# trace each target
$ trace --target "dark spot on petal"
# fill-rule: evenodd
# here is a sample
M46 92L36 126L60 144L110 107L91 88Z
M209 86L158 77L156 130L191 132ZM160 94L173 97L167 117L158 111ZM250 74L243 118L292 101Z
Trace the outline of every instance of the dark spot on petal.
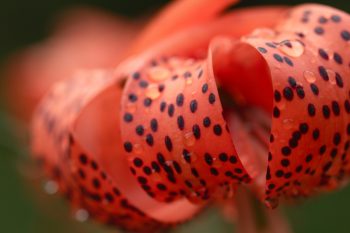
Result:
M346 41L350 41L350 35L349 31L345 30L344 29L341 33L341 35L342 39Z
M169 136L165 136L165 139L164 139L166 147L169 152L171 152L173 148L172 142Z
M179 129L182 130L184 129L184 123L185 125L184 119L182 115L181 115L177 117L177 124Z
M124 116L124 121L127 122L132 122L133 120L133 115L129 113L125 113Z
M177 106L179 106L179 107L183 106L184 100L184 96L181 92L181 94L177 95L176 102Z
M283 62L283 58L278 54L273 54L273 56L275 59L277 61L281 63Z
M130 142L126 142L125 141L124 146L125 151L129 153L133 151L132 150L133 148L131 143Z
M195 113L198 107L198 104L196 100L192 100L190 103L190 109L192 113Z

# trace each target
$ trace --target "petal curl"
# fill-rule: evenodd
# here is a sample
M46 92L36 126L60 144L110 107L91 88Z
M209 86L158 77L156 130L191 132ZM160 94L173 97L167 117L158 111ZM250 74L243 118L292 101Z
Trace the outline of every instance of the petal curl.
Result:
M127 230L137 232L150 232L171 226L189 219L200 210L202 206L194 206L184 199L166 206L148 197L133 178L129 169L127 168L125 158L121 156L122 146L119 133L118 107L121 94L122 77L115 78L112 71L91 70L79 73L75 78L56 84L52 90L38 108L33 124L32 135L33 140L32 144L34 156L41 161L48 176L58 182L60 192L67 196L74 208L85 209L96 220L110 225L114 225ZM174 210L180 208L184 211L174 215ZM110 111L106 112L106 108L113 109L114 114Z
M254 173L253 178L259 180L258 195L266 200L269 206L276 206L278 196L289 197L308 196L323 190L329 190L341 185L347 170L347 157L349 145L349 89L347 79L348 72L347 50L340 49L348 44L348 32L345 26L348 22L349 15L326 6L314 5L304 5L291 10L275 29L257 29L250 35L244 36L241 41L219 38L213 41L209 53L213 54L213 67L215 76L222 87L232 94L233 98L237 98L237 94L243 98L245 103L262 108L272 116L270 138L265 138L266 142L271 141L266 150L264 166L256 165L255 172L250 169L250 173ZM183 113L182 106L176 106L176 96L185 91L186 76L194 76L203 65L203 60L196 59L191 66L191 61L175 60L176 65L172 65L174 56L166 60L153 60L153 68L147 66L143 60L143 66L130 65L138 75L125 90L124 105L124 114L132 116L134 113L127 110L127 96L133 94L138 97L133 123L125 122L124 142L142 144L145 151L140 153L141 160L146 159L142 166L138 167L141 173L150 174L142 170L156 160L157 153L165 154L165 160L180 162L181 150L166 151L168 134L174 135L171 142L175 140L176 149L184 147L184 142L179 141L180 135L173 130L181 130L176 123L176 118L182 115L184 123L188 121L186 117L190 112ZM176 179L176 173L169 171L161 178L171 192L176 192L179 184L175 181L183 182L181 192L188 196L184 191L190 177L180 174L185 180ZM154 195L151 190L156 190L156 181L151 177L149 186L145 187L150 194L163 201L167 199L165 194ZM200 98L200 84L194 83L192 93L184 94L186 100ZM199 117L189 124L194 134L203 128L198 129L204 116L199 111ZM159 134L152 131L151 124L154 119L161 125ZM166 103L164 111L168 111L168 116L161 117L162 107L158 97ZM182 84L170 82L171 76L182 78ZM256 152L244 157L250 162L256 159ZM165 45L162 52L152 52L156 54L169 55ZM212 178L208 178L205 183L221 183ZM137 126L145 128L142 135L138 134ZM206 100L202 98L198 105L207 106ZM205 151L201 151L201 159L205 158ZM266 185L262 181L266 170ZM138 113L146 116L141 119L137 117ZM155 84L161 85L162 92ZM238 150L238 157L243 157ZM193 188L192 181L188 187ZM167 125L173 126L166 130ZM233 130L232 134L239 133ZM212 111L214 117L216 111ZM210 133L204 133L209 137ZM245 167L251 166L245 163ZM147 157L141 156L145 153ZM167 93L167 88L171 94Z
M349 144L349 83L347 78L349 74L349 66L346 33L346 27L349 23L349 16L345 13L329 7L318 5L303 5L292 10L280 24L273 30L259 30L252 34L245 37L239 42L226 40L217 46L222 48L217 52L218 60L218 78L223 86L227 88L231 93L238 93L244 97L247 103L264 108L272 116L268 164L266 178L266 200L274 205L278 196L289 197L308 196L323 190L331 190L342 185L348 164L347 160Z
M206 31L201 27L180 33L145 52L121 63L111 77L102 79L101 86L94 83L87 84L86 90L69 83L65 88L72 88L71 94L83 99L79 108L71 115L59 106L66 104L76 106L77 101L65 96L63 90L54 102L50 102L50 96L43 102L44 110L35 118L39 125L34 131L34 146L43 149L49 164L61 166L65 177L61 185L64 191L67 185L77 185L86 189L73 188L80 200L86 201L82 205L97 214L96 218L104 219L106 214L127 213L134 220L143 223L136 226L138 231L152 231L146 225L162 228L188 218L201 209L203 204L210 200L231 196L238 184L252 180L251 189L271 207L276 207L279 197L285 198L307 196L339 187L346 180L350 170L348 161L350 104L348 48L350 33L346 28L350 21L349 15L329 7L318 5L303 5L290 11L274 30L264 28L255 30L252 34L237 39L245 29L229 30L216 22L228 22L232 18L207 24L210 30ZM98 189L99 194L110 192L114 185L128 198L129 208L116 209L91 201L91 193L85 190ZM65 136L65 141L71 142L71 158L65 159L57 145L55 136L47 133L54 128L71 133L71 137ZM222 105L219 96L218 87L229 93L238 106ZM273 17L265 21L246 24L253 28L260 25L274 26ZM179 202L184 212L172 216L162 211L178 207ZM107 178L96 181L96 167L104 169ZM115 223L126 228L130 227L130 221L118 219ZM43 144L43 137L51 138L50 144ZM88 176L81 175L81 169L87 169ZM125 87L119 82L128 76ZM57 121L50 121L48 114L54 116ZM270 11L279 15L281 8ZM204 48L210 48L205 53L197 53ZM225 36L210 40L221 33ZM133 175L127 170L127 162ZM152 204L160 208L152 210ZM80 159L83 150L85 157ZM187 40L189 45L183 44Z

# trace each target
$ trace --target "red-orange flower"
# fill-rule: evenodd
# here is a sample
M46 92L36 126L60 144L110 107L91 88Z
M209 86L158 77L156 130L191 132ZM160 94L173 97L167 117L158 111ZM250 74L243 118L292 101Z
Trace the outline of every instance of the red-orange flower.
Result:
M281 7L258 8L235 11L219 16L219 12L229 5L230 1L208 1L190 0L174 2L150 24L114 69L97 69L75 72L75 76L55 85L41 102L34 115L32 129L34 157L44 162L46 172L59 183L60 191L68 196L73 205L86 209L95 219L133 231L149 232L168 227L191 218L212 201L231 198L240 186L246 186L269 207L276 207L279 200L312 195L339 187L347 181L350 168L348 163L350 126L349 117L350 110L349 72L349 62L347 58L347 46L350 40L350 32L346 27L350 22L350 17L345 13L326 6L310 4L288 9ZM79 69L80 63L74 68Z

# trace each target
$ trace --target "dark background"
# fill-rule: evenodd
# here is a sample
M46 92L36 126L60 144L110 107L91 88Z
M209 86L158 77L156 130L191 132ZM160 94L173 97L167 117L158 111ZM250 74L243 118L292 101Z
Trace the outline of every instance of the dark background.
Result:
M59 198L46 195L39 189L41 184L34 181L36 172L31 170L30 162L28 162L26 150L14 136L14 120L7 116L5 109L0 108L0 232L17 233L42 233L46 232L57 233L78 233L115 232L115 230L107 229L92 223L81 224L69 217L69 211L65 202ZM56 14L70 6L83 5L96 6L120 14L131 17L136 17L145 13L150 14L168 1L164 0L87 0L83 1L71 0L15 0L7 1L3 0L0 4L0 61L2 65L7 56L18 49L43 39L49 34L53 18ZM350 220L349 216L350 206L350 187L337 192L308 200L297 205L287 206L286 211L294 231L298 233L350 233ZM232 227L214 211L210 211L198 219L176 230L177 233L192 232L233 232ZM343 0L318 1L319 2L335 6L350 13L350 2ZM238 6L243 7L248 5L281 4L279 0L248 0ZM287 3L292 5L304 2L294 0ZM4 77L0 77L2 82Z

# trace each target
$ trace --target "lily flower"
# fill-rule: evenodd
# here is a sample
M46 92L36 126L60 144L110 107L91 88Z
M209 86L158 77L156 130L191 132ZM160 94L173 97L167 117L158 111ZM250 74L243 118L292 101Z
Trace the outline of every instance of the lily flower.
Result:
M291 8L281 7L267 7L221 12L238 1L178 0L166 7L144 30L128 50L115 60L115 68L98 67L97 62L95 69L81 69L79 62L70 77L54 85L36 109L31 127L33 156L41 162L48 176L57 182L60 192L68 198L74 208L84 209L96 220L135 232L153 232L172 227L195 216L212 203L237 199L239 232L259 232L251 224L252 214L246 197L251 193L268 208L275 209L281 203L303 197L310 197L342 187L347 183L350 167L348 162L350 126L349 117L350 110L349 69L348 55L350 36L350 16L344 12L324 5L307 4ZM270 222L268 232L290 232L287 225L274 210L264 210Z

